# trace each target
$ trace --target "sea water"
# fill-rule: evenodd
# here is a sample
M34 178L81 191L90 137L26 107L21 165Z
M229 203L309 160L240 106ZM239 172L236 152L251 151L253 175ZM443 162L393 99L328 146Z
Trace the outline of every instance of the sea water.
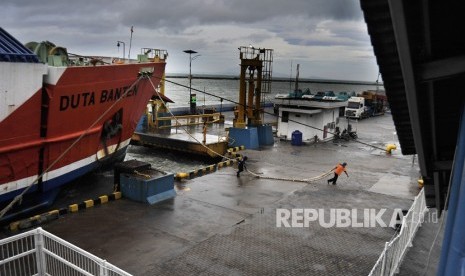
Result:
M209 165L213 162L202 158L164 149L154 149L137 146L130 146L125 160L136 159L150 163L152 167L160 170L173 173L180 172L187 172L191 170L198 169ZM218 78L214 79L196 78L192 78L192 94L196 94L197 102L197 107L201 107L205 105L219 104L222 97L223 103L238 102L239 94L239 80L230 78ZM383 91L384 87L373 84L342 82L331 83L315 82L299 82L299 89L305 90L309 88L313 94L319 91L348 92L360 93L367 90L375 90ZM189 82L188 78L166 77L165 95L174 101L174 103L169 103L169 107L189 106ZM271 102L275 95L279 93L288 93L294 90L296 84L292 81L274 81L271 85L271 93L265 95L266 102Z
M239 79L206 79L194 76L192 80L192 94L196 94L197 102L197 106L219 104L220 98L224 98L223 103L230 101L238 103L239 94ZM367 90L384 90L384 88L375 84L335 81L332 83L307 80L299 82L299 88L303 91L309 88L313 94L320 91L332 91L336 93L341 91L360 93ZM188 78L173 78L167 77L165 87L165 95L176 103L169 105L174 107L181 106L189 106L189 82ZM271 93L264 94L267 102L271 102L275 95L279 93L287 94L295 89L295 84L293 80L287 81L282 80L278 81L273 81L271 85Z

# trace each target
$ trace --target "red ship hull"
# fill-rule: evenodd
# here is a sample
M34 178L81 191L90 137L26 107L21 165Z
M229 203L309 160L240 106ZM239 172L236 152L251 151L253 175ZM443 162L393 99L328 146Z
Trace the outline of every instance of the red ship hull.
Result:
M53 67L45 65L44 81L40 87L26 96L20 105L14 106L14 110L6 115L0 122L0 202L7 202L32 184L30 191L44 193L68 182L106 163L121 160L124 156L132 134L145 110L147 103L154 93L153 83L156 88L164 74L165 61L93 66ZM149 76L141 78L139 72L150 71ZM9 63L1 63L3 70L8 70ZM35 181L42 173L43 177Z

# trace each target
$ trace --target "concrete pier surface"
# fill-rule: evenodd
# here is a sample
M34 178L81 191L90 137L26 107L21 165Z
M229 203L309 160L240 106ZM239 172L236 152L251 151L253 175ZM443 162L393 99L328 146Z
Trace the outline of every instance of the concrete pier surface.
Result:
M412 156L402 156L399 149L389 155L381 150L354 141L335 143L331 142L300 146L293 146L288 142L276 140L275 145L255 151L246 150L241 153L248 157L246 168L261 175L300 179L314 177L330 170L338 163L347 162L348 178L342 173L336 185L327 185L327 178L311 183L260 179L246 172L237 177L235 168L229 167L205 176L177 183L177 198L152 206L123 199L62 217L42 227L46 230L88 251L135 275L368 275L383 249L385 242L389 241L396 231L389 227L354 227L353 223L346 227L327 226L324 222L330 223L331 209L355 210L361 222L365 209L381 210L386 209L381 217L388 225L396 207L407 211L418 191L417 181L419 174L417 164L412 161ZM370 118L353 124L357 131L360 140L381 148L387 144L397 142L391 115ZM286 227L277 220L277 214L295 209L315 210L324 214L324 221L312 221L301 227ZM111 172L92 175L81 181L94 181L85 192L78 192L72 199L77 200L95 197L104 190L112 187ZM303 222L296 217L296 224L289 223L295 226Z

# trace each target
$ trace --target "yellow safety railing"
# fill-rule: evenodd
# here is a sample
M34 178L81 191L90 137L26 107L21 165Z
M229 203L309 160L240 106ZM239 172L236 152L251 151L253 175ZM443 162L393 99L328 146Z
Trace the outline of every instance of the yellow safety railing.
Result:
M213 113L211 114L186 115L178 116L162 117L158 117L155 122L155 126L156 124L157 126L159 121L170 121L174 120L175 121L173 125L167 126L169 125L162 126L157 127L161 129L163 128L178 127L186 126L201 125L205 123L210 124L215 123L219 123L222 121L221 118L221 114L219 113Z

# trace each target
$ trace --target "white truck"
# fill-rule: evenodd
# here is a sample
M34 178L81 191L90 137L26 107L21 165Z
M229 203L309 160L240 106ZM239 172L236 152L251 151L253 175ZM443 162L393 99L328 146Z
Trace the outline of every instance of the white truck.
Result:
M348 105L345 109L345 117L350 118L354 118L358 119L366 117L368 117L368 109L366 105L365 104L365 98L363 97L350 97L348 101Z

